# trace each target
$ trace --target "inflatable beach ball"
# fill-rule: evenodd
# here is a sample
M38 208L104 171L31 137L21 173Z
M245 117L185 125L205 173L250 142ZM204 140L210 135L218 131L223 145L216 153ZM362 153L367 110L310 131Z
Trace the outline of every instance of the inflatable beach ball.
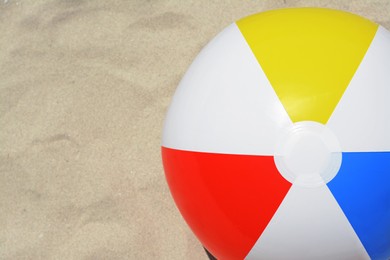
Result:
M174 96L165 121L162 144L162 157L167 180L174 199L183 217L203 245L218 259L295 259L299 260L310 259L390 259L390 32L377 24L353 14L329 9L303 8L270 11L247 17L227 27L204 48L187 71Z

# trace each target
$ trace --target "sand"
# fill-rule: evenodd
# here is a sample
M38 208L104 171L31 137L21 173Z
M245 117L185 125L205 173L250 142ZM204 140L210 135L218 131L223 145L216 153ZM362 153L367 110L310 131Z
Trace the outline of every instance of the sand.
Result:
M323 6L342 9L368 17L390 29L390 0L372 1L300 1L296 0L264 1L145 1L97 1L1 0L0 8L0 259L207 259L201 246L184 222L174 204L165 181L160 155L160 142L164 116L178 82L196 55L209 40L233 21L250 14L274 8L298 6Z

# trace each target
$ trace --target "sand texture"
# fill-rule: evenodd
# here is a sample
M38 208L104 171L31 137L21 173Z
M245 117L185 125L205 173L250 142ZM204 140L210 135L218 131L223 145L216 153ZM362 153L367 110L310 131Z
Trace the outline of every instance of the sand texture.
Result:
M193 59L211 38L234 21L250 14L274 8L300 6L322 6L342 9L363 15L390 29L390 0L364 1L351 0L315 1L284 0L254 1L213 1L199 0L187 1L107 0L103 1L71 0L1 0L0 5L0 259L179 259L207 260L206 255L175 207L165 180L160 155L160 141L164 117L176 86Z

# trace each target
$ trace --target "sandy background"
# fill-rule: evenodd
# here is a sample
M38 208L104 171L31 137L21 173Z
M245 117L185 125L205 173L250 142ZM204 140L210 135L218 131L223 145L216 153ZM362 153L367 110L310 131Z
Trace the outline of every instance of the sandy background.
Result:
M165 181L160 158L160 139L164 116L177 84L193 59L204 45L227 25L240 18L267 9L296 6L326 6L350 11L368 17L390 29L390 0L370 1L300 1L296 0L260 1L145 1L97 1L1 0L0 5L0 259L207 259L202 248L183 221L171 198Z

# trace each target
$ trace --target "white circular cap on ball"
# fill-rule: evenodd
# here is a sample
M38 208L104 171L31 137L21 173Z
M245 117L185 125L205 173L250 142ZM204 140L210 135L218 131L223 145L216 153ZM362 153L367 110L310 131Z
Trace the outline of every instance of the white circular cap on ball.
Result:
M277 167L282 176L290 182L297 185L308 187L317 187L326 184L336 176L341 164L342 158L341 147L336 137L328 127L320 123L311 121L302 121L295 124L286 131L277 144L274 160Z

